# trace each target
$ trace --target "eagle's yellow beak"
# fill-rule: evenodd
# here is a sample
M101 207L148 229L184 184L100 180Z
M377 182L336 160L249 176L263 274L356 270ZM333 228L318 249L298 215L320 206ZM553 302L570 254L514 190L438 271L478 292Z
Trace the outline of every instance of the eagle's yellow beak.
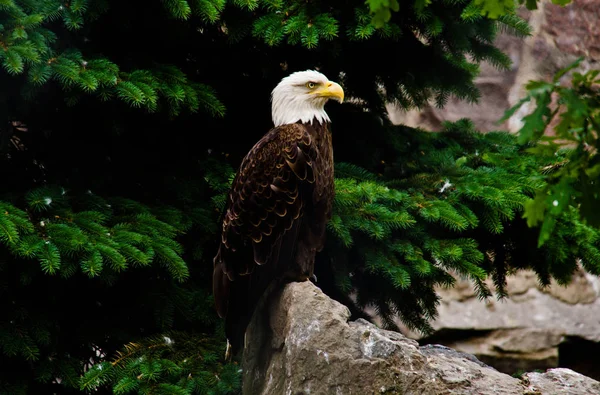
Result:
M313 93L320 97L332 98L337 99L340 103L343 102L344 96L344 92L341 86L337 83L331 81L327 81L322 88L318 89Z

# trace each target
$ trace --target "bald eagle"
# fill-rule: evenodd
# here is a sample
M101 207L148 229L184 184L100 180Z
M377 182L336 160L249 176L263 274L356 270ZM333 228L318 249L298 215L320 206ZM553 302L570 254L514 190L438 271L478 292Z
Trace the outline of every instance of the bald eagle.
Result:
M330 81L320 72L309 70L291 74L283 79L271 93L273 128L258 141L243 159L230 188L222 221L221 240L214 260L213 289L217 312L225 321L225 328L228 344L226 360L237 353L243 344L246 328L258 303L268 292L284 282L312 279L316 252L323 250L326 226L331 216L334 193L334 176L332 140L329 128L330 119L324 109L325 103L330 99L343 102L344 92L338 83Z

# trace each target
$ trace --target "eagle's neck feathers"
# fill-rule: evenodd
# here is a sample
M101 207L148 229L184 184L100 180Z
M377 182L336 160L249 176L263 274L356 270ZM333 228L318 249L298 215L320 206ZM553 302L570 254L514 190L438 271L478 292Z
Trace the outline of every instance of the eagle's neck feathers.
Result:
M300 96L288 95L283 94L281 95L273 95L272 104L272 119L275 127L287 124L291 124L299 122L308 123L315 121L321 124L325 122L330 122L330 118L325 111L324 106L326 100L319 98L310 98L313 100L308 100L304 97Z

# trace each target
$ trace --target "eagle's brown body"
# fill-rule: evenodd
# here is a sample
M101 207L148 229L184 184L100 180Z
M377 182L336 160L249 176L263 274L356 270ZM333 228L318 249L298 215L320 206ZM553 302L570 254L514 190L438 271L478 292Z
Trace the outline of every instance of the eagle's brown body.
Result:
M246 328L259 301L268 287L286 281L304 281L312 276L316 252L321 251L324 245L326 225L331 216L334 193L333 156L331 133L328 129L328 123L313 122L288 124L273 128L253 147L243 160L229 192L222 224L221 242L214 261L213 290L218 313L226 322L226 332L233 354L237 352L243 341Z

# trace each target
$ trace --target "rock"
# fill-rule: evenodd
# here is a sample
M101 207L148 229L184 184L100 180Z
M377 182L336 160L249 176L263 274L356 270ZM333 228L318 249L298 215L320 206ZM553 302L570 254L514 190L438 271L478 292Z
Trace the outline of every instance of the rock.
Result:
M527 373L522 377L527 386L527 394L535 395L540 394L582 395L585 394L600 394L600 382L593 380L588 377L584 376L569 369L558 368L549 370L545 373Z
M521 271L507 278L507 298L500 301L492 298L482 302L478 299L472 284L456 275L456 287L448 289L440 288L436 290L441 297L441 303L438 310L440 316L431 323L437 333L427 339L422 339L421 334L403 328L403 333L409 337L426 342L438 342L461 351L471 353L500 371L511 374L521 370L544 369L558 367L561 359L560 350L567 353L574 337L596 344L600 341L600 279L579 268L568 286L561 286L555 282L545 288L541 288L533 271ZM593 369L586 369L586 373L594 377L600 377L598 357ZM486 284L493 290L493 282L489 279Z
M543 33L550 38L561 52L578 56L584 56L589 59L600 61L600 12L600 1L596 0L574 0L568 6L563 7L553 4L545 4L544 10L545 18L545 22L542 27Z
M532 328L554 330L566 336L574 336L600 343L600 279L587 273L580 268L574 275L571 283L567 286L562 286L553 281L549 287L541 288L534 272L527 270L507 277L507 286L508 298L500 300L490 298L483 302L479 300L473 287L468 280L462 279L456 274L456 287L448 289L444 288L436 289L441 298L438 318L431 323L436 331L449 330L464 330L487 331L499 329ZM411 338L420 339L420 334L408 331L402 331ZM485 283L494 291L493 281L489 280Z
M574 273L568 286L562 286L552 279L550 286L545 288L540 286L535 272L531 270L522 270L507 278L507 293L510 298L519 300L528 298L526 295L530 289L536 289L541 292L549 295L567 304L593 304L600 296L600 278L589 274L580 267ZM440 287L435 290L440 295L444 302L456 301L461 302L477 297L475 290L470 282L454 274L456 281L455 287L447 288ZM486 283L491 290L495 288L492 279L488 279Z
M561 385L570 390L593 389L600 383L566 369L555 370L542 375L525 376L525 381L509 376L490 367L471 355L438 345L419 346L417 342L396 332L384 330L362 319L349 322L350 312L346 307L328 297L311 282L289 284L270 298L269 304L255 313L246 333L246 346L243 358L243 394L261 395L274 394L334 394L339 395L362 394L479 394L550 394ZM498 340L498 344L509 351L515 348L510 342ZM540 346L531 340L532 349Z
M477 356L480 360L502 372L509 374L517 372L558 366L559 358L559 345L564 341L564 336L557 330L543 330L532 328L519 328L507 330L497 330L490 332L483 332L481 336L473 335L464 339L445 341L445 345Z
M554 281L552 282L550 287L543 289L538 287L541 291L546 292L555 298L565 303L574 305L577 304L592 304L600 297L600 278L587 273L583 270L577 270L573 276L570 284L565 287L561 286Z

